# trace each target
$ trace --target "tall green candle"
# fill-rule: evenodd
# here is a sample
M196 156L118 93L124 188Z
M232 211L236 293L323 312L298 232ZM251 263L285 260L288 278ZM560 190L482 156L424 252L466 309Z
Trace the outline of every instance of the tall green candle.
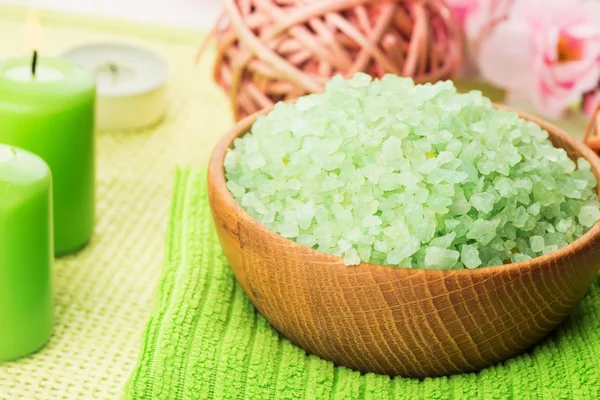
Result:
M29 354L43 346L50 338L53 325L53 307L51 283L51 268L53 259L52 236L51 175L46 163L39 157L23 150L0 144L0 361L12 360Z
M88 242L93 232L94 224L94 132L95 81L86 71L62 59L47 57L38 57L32 66L32 59L24 58L8 60L0 65L0 143L10 144L36 153L46 161L51 169L53 177L54 228L55 254L60 255L76 250Z

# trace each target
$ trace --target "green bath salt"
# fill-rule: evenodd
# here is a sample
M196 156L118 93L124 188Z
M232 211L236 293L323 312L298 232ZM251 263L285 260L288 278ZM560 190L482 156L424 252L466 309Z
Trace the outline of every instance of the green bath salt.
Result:
M250 132L234 142L225 159L227 187L240 206L266 227L291 240L320 251L343 257L347 266L365 262L412 268L441 269L476 268L526 260L557 250L583 235L600 217L595 178L586 159L572 161L563 149L553 147L545 130L513 113L497 109L478 91L459 95L450 81L416 86L411 79L388 75L374 81L366 74L357 74L349 81L337 76L329 82L325 92L302 97L294 104L279 103L268 115L258 117Z

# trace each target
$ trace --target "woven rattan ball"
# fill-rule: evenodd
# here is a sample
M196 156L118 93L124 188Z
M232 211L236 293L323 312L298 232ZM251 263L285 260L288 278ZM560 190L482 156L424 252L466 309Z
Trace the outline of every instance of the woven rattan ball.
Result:
M379 77L387 73L413 77L419 83L451 78L458 70L461 62L461 32L443 0L224 0L225 11L212 31L217 43L217 55L214 71L215 80L229 95L236 120L281 100L285 101L309 93L322 91L329 78L338 74L348 77L360 71Z

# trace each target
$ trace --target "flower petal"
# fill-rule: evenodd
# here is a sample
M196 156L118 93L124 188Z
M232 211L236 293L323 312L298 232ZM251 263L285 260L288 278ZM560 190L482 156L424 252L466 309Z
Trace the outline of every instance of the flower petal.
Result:
M491 35L482 45L478 62L482 75L490 82L506 89L513 90L532 84L532 58L536 58L536 54L532 54L532 49L530 43L531 31L526 24L506 22L498 26Z
M588 117L592 117L597 105L600 103L600 90L596 90L589 93L584 96L583 105L583 109L585 113Z
M590 90L597 85L600 77L600 65L597 60L591 59L577 61L573 61L555 64L550 67L551 77L557 83L579 91L586 91Z

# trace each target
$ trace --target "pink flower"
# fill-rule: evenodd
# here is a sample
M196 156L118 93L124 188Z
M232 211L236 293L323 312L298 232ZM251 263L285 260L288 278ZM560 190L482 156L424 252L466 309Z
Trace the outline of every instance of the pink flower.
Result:
M447 0L446 2L453 11L457 19L463 27L468 16L476 12L482 0Z
M477 75L476 58L478 51L480 41L485 38L498 22L504 20L507 16L514 0L447 0L448 4L453 11L459 23L463 30L465 39L464 48L464 58L462 74L466 76L473 76Z
M600 2L578 2L571 0L521 0L516 1L506 21L498 25L481 45L478 62L482 76L492 83L507 89L510 98L527 99L542 113L551 118L558 118L572 104L580 99L584 92L591 90L598 84L600 76Z
M592 117L596 108L600 102L600 89L596 89L586 93L583 98L583 110L588 117Z
M491 28L496 22L501 21L506 18L515 0L447 0L448 4L453 11L456 17L463 28L467 38L471 41L477 39L480 34L485 30Z

